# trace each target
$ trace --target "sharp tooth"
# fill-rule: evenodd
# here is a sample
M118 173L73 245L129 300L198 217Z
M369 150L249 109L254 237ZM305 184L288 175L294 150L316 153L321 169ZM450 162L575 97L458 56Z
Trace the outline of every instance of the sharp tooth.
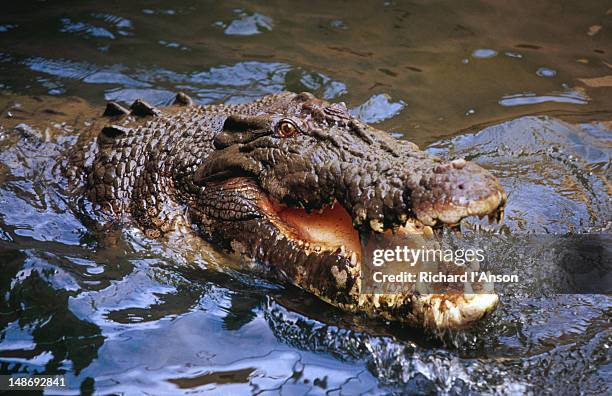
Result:
M432 227L430 226L424 226L423 229L423 233L427 238L431 238L432 237L434 233Z
M317 253L321 252L322 249L321 246L316 245L314 248L314 251Z
M350 259L350 261L353 266L357 264L357 254L355 252L351 252Z
M356 225L361 225L363 222L367 217L367 213L365 209L363 208L358 208L356 212L356 216L353 220L353 223Z
M358 209L356 214L359 219L364 220L365 220L367 216L367 212L365 208L360 208Z
M369 223L372 230L382 233L384 229L381 221L377 219L370 220L370 223Z

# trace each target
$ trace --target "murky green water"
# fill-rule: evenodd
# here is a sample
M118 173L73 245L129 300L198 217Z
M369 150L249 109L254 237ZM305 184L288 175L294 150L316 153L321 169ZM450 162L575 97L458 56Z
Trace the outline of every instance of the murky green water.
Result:
M521 257L522 247L510 237L523 233L586 232L610 235L610 164L612 117L612 6L603 2L412 2L196 2L192 1L52 2L22 1L4 5L0 20L0 88L18 96L2 95L0 123L0 373L66 373L71 392L174 394L195 392L292 394L433 393L464 394L513 393L606 394L612 381L610 313L612 300L604 295L532 296L541 285L537 269L555 259L544 255ZM500 308L474 330L450 335L442 342L416 330L344 314L303 293L242 275L216 271L228 258L206 245L194 252L175 245L146 239L137 229L125 230L114 243L96 240L87 217L64 191L66 184L55 164L62 151L74 143L82 118L64 125L27 113L34 106L55 110L72 94L101 107L105 100L131 101L140 97L159 105L168 104L177 91L186 91L200 103L241 102L280 90L311 91L330 100L342 100L362 118L443 156L466 156L494 171L509 194L505 236L490 242L497 262L518 268L530 282L503 291ZM25 98L34 95L58 96L58 102Z

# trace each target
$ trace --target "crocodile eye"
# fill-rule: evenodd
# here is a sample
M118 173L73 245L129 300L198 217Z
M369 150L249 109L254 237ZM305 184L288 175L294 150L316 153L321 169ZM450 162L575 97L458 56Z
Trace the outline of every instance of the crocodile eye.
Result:
M277 125L276 130L277 135L282 138L285 138L293 136L298 133L298 127L290 120L285 119L280 121Z

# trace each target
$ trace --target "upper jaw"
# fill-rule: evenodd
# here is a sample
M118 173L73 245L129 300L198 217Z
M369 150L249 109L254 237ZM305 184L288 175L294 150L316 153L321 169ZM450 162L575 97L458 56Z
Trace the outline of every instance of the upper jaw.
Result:
M428 227L456 226L464 218L471 216L481 217L486 215L493 219L500 219L503 215L503 209L507 199L506 194L496 178L489 172L476 164L460 159L444 163L433 161L427 161L424 166L411 172L407 168L392 171L398 176L389 176L387 180L378 180L376 185L358 191L339 199L353 217L355 225L360 229L367 228L380 232L390 229L394 230L406 224L407 219Z
M208 166L199 168L195 176L196 183L201 184L214 179L231 179L237 177L247 177L257 183L262 192L278 202L309 211L316 211L339 202L351 215L355 229L379 231L394 230L405 225L408 220L427 227L455 226L464 218L471 216L481 217L486 215L495 220L503 219L503 208L507 199L506 194L495 177L478 165L460 159L446 163L432 162L420 171L420 176L416 177L407 170L400 170L406 177L399 175L402 185L393 184L384 179L379 181L378 185L357 189L352 186L329 188L331 195L325 195L323 187L313 195L313 190L303 189L294 196L277 196L280 191L285 195L287 189L272 188L256 171L245 168L243 164L236 166L226 164L222 167ZM387 191L383 197L379 196L381 191ZM337 194L338 190L346 192Z

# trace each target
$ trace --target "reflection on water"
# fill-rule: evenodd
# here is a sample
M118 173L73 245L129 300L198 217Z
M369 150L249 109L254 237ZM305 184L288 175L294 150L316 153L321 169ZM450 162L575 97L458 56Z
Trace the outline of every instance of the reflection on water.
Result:
M233 20L229 23L225 23L221 21L216 22L215 24L223 28L226 35L234 35L245 36L259 34L263 32L272 30L272 19L264 15L257 13L249 14L239 9L234 10L238 17L239 18Z
M471 1L459 5L452 2L356 2L331 4L325 1L296 2L283 6L234 0L227 2L181 0L177 1L129 1L107 7L91 0L67 5L24 1L7 3L0 18L0 71L2 88L18 92L78 95L100 105L103 99L130 102L140 95L156 103L167 103L173 91L182 90L196 97L201 103L248 100L262 94L284 90L309 90L326 97L344 101L353 108L380 94L389 95L394 103L405 103L405 108L382 125L401 132L419 144L429 143L460 130L532 113L548 113L585 121L606 119L612 104L608 91L587 82L603 81L611 75L609 55L611 22L608 5L600 1L563 4L517 0L505 2Z
M349 110L352 115L368 123L376 123L395 116L400 113L405 106L404 101L392 102L389 96L384 94L378 94L370 98L361 105Z
M208 70L188 73L179 73L164 69L142 70L130 70L122 66L113 66L106 68L101 68L86 62L80 63L64 60L51 60L36 57L25 59L22 63L32 70L60 78L77 79L89 84L114 85L119 87L106 90L104 94L105 99L131 104L136 99L144 99L155 105L171 105L177 88L190 93L198 104L248 102L266 94L279 92L288 89L299 91L307 90L313 92L326 99L333 99L346 92L346 86L322 73L308 72L284 63L251 61L213 67ZM55 90L47 92L51 94L65 93L65 89Z
M554 95L537 95L533 93L526 93L504 96L499 100L499 104L503 106L517 106L539 104L549 102L564 103L568 103L582 105L587 104L589 98L582 92L576 90L561 93Z
M131 1L109 7L97 1L63 5L23 1L6 4L0 19L0 88L24 95L47 94L61 97L48 99L2 96L0 107L0 372L67 373L70 392L86 391L165 394L201 390L223 394L271 392L323 394L430 393L466 394L499 392L606 393L610 384L611 298L597 295L527 296L539 286L537 264L520 255L521 246L508 237L523 232L609 232L611 124L609 80L610 14L605 3L569 4L521 2L414 3L392 2L295 2L289 7L247 2ZM61 153L72 145L105 99L129 103L139 97L159 105L169 104L177 91L186 91L199 103L237 103L282 90L308 90L331 100L345 101L353 114L393 131L393 136L431 145L428 150L442 156L465 156L494 171L509 194L504 233L490 249L496 260L535 279L503 293L499 309L476 329L450 334L440 341L416 330L341 313L306 294L241 274L216 271L232 260L206 245L187 251L180 246L147 239L134 228L104 240L96 239L92 221L65 192L66 182L59 174ZM98 105L94 110L67 95L81 96ZM567 122L545 117L519 117L545 113L563 117ZM459 128L467 133L452 137Z

